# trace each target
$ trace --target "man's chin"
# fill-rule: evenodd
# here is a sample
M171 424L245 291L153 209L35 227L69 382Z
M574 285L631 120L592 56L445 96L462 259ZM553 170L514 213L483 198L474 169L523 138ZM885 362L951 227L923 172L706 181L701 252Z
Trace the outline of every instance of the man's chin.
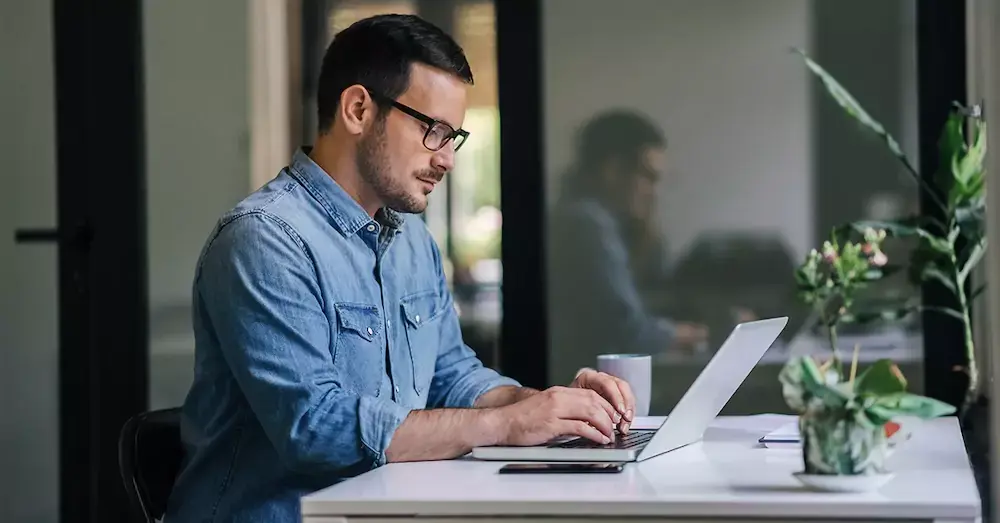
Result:
M419 214L424 212L428 205L428 197L423 193L411 195L405 199L401 199L387 206L396 212L414 214Z

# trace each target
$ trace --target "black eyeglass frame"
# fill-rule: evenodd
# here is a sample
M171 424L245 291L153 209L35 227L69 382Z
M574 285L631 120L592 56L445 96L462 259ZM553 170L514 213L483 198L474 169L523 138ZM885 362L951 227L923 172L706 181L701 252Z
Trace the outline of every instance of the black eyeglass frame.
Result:
M431 117L390 97L384 95L370 88L365 87L370 96L377 101L388 103L393 107L421 122L428 126L422 141L425 148L432 151L437 151L441 149L451 141L455 139L454 151L458 151L468 139L469 132L463 129L455 129L448 123ZM427 145L427 141L432 132L437 126L442 126L448 130L438 147L434 148ZM461 140L456 140L457 137L461 137Z

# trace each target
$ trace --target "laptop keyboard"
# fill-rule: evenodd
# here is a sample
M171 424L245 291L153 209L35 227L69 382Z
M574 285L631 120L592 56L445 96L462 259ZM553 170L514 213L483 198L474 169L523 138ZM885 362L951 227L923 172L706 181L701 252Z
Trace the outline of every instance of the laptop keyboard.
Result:
M572 440L551 445L552 447L561 448L603 449L631 449L645 445L654 435L656 431L634 431L624 435L617 432L615 441L607 444L600 444L585 438L577 438Z

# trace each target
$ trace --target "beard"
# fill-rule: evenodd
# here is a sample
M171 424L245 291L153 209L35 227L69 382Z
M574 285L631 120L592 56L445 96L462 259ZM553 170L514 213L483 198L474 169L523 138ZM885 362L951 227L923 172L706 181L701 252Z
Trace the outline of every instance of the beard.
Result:
M439 181L442 175L431 170L412 173L409 177L402 179L393 176L389 155L384 116L378 118L370 132L360 140L356 160L358 170L363 180L372 188L376 195L385 206L395 211L403 213L421 213L427 208L427 197L423 194L415 194L409 190L406 183L411 178L422 178Z

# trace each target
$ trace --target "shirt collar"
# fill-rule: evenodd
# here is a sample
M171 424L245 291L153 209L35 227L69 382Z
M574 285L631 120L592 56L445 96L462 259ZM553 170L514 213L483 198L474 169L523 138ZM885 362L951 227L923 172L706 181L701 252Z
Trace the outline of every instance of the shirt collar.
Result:
M297 150L293 156L289 172L305 188L328 214L339 231L346 236L351 236L373 221L372 217L330 176L308 156L312 147L302 147ZM404 223L404 219L399 213L387 208L381 208L376 213L374 221L385 227L398 231Z

